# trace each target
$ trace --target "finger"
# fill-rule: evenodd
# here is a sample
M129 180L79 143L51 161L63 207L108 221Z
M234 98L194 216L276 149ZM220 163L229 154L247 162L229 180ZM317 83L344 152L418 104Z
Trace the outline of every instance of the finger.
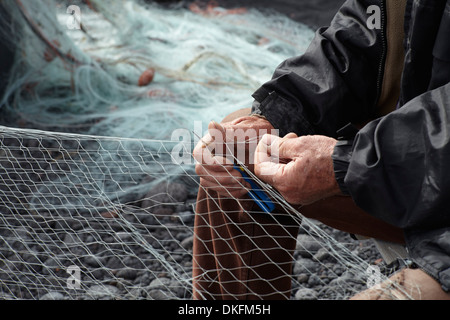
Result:
M241 174L237 170L233 170L230 172L214 172L210 171L203 167L195 168L199 177L217 185L226 186L226 187L236 185L240 186L244 185L245 186L250 187L245 181Z
M258 144L255 151L254 156L254 165L259 164L265 162L275 162L271 155L270 147L270 143L268 139L270 139L270 137L266 137L266 135L264 135L260 142Z
M212 137L214 141L213 145L211 145L210 149L215 155L228 156L235 154L236 141L235 132L235 127L228 125L227 126L219 124L215 121L211 121L208 127L208 132Z
M293 133L289 133L283 138L288 139L293 139L298 138L297 134Z
M197 160L198 164L204 165L215 166L228 166L234 164L231 160L226 157L222 157L220 152L216 156L215 150L216 146L216 142L211 143L208 147L202 148L196 148L196 150L194 150L194 158ZM231 158L231 155L227 157Z
M247 192L251 189L249 188L243 184L239 183L236 181L230 185L218 184L215 181L213 182L209 180L202 178L201 179L201 186L208 189L227 193Z
M230 185L236 182L246 185L250 187L244 180L240 172L236 170L233 163L228 159L220 157L214 157L215 162L214 165L196 165L196 173L200 176L210 181L215 181L218 183L225 185Z
M291 142L296 142L297 135L293 133L287 135L283 138L272 135L264 135L258 145L255 155L255 174L265 182L273 186L277 186L283 180L283 175L287 167L293 166L292 157L292 152L286 152L286 146L291 147Z
M208 126L208 132L211 137L216 145L223 145L226 140L227 130L220 124L214 121L211 121Z
M266 161L255 164L255 173L261 180L270 185L277 187L280 181L282 181L284 172L287 165L286 164L282 164L275 162L270 161Z
M222 173L229 173L233 171L234 170L234 166L230 164L224 164L226 165L215 163L213 164L208 164L198 165L200 166L211 172Z
M205 152L209 152L211 151L207 148L214 142L212 137L209 133L202 137L195 147L193 151L193 158L199 163L203 163L204 154Z
M245 186L245 185L239 183L235 183L231 185L225 185L217 184L216 182L212 182L206 179L201 178L201 186L209 191L213 191L223 196L229 196L238 198L243 196L247 194L249 192L250 188Z
M209 126L209 132L215 136L220 136L221 140L224 144L224 149L226 153L234 152L240 148L245 150L249 144L254 144L254 147L256 147L259 136L258 131L254 128L249 127L237 124L230 123L221 125L216 122L211 122Z
M208 133L203 137L199 141L194 149L193 154L194 159L198 161L199 163L203 163L205 157L205 152L208 151L211 153L215 153L215 149L217 149L217 146L223 146L223 143L225 135L225 129L221 125L214 121L211 121L208 126Z
M211 121L208 126L208 130L217 130L223 134L225 134L225 130L224 126L223 126L215 121Z
M299 156L302 151L302 145L301 140L295 133L291 133L282 138L276 136L270 135L266 135L261 139L260 144L265 145L268 153L271 157L274 162L285 162L289 160Z
M228 158L219 156L214 156L209 152L204 154L204 162L200 164L197 164L197 167L202 167L207 170L211 172L224 173L229 173L233 171L234 169L234 164L232 160Z
M260 143L259 141L254 157L254 161L256 165L256 163L271 162L278 163L280 162L279 147L280 143L285 139L277 136L267 134L262 137Z

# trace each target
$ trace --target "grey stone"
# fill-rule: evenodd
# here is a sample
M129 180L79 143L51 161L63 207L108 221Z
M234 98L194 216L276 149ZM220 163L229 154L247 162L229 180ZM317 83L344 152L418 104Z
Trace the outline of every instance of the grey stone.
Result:
M295 294L295 300L317 300L318 296L317 292L315 290L307 288L300 288Z
M85 263L89 266L96 268L101 267L105 262L105 258L96 256L97 255L90 254L84 257L84 259Z
M126 280L131 280L135 279L137 275L137 270L135 269L129 268L125 268L118 271L117 270L116 277L121 278L128 279Z
M117 287L109 285L94 285L87 290L86 295L87 297L91 299L102 300L111 300L117 297L119 293L119 289Z
M317 268L317 263L309 259L304 258L300 258L294 262L293 273L296 274L302 274L302 273L306 274L310 274L316 272Z
M180 243L183 248L188 249L186 250L192 249L194 238L193 234L192 236L190 236L181 241L181 243Z
M317 251L323 247L319 240L319 239L316 238L312 236L305 234L299 234L297 238L297 242L296 249L301 256L304 257L312 257Z
M331 256L330 255L330 254L326 248L321 248L314 254L313 258L318 261L323 261Z
M58 292L49 292L47 293L38 300L65 300L65 296L62 294Z
M314 274L310 275L310 276L308 280L308 285L312 287L313 287L317 286L321 284L321 280L317 275Z
M169 287L171 283L171 280L168 278L161 277L163 278L157 278L152 281L149 285L148 288L149 290L158 289L165 289Z

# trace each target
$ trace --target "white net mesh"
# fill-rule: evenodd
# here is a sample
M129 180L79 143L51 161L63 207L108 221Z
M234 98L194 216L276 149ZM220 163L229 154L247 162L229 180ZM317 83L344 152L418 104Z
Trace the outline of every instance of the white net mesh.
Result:
M60 134L39 131L4 128L0 132L0 203L0 289L5 299L44 299L48 298L77 299L190 299L192 295L192 252L194 212L199 179L193 171L193 165L180 165L173 161L172 155L176 142L139 140ZM372 242L357 242L345 235L310 220L303 220L295 252L291 255L294 263L292 277L293 285L292 298L305 299L345 299L366 288L367 280L375 274L368 272L376 257ZM291 210L286 203L279 201L290 213L301 217L299 213ZM251 242L255 239L247 238L240 241ZM377 282L385 278L380 272Z
M170 297L189 298L190 266L189 260L192 231L193 205L196 190L191 187L195 181L191 174L179 175L181 167L172 163L164 142L105 139L3 129L1 135L1 211L0 238L2 242L0 274L1 291L8 297L23 298L40 298L47 293L58 292L66 294L68 298L86 297L94 298L102 294L124 298L135 295L139 296L139 290L150 285L151 280L162 278L160 286L174 289L164 292ZM67 271L72 265L81 271L81 291L68 291ZM160 298L164 296L150 290L150 294ZM175 179L182 179L182 184Z

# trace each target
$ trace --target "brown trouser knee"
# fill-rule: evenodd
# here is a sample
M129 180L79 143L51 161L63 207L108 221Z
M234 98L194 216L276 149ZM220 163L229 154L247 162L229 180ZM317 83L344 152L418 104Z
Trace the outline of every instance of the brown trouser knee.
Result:
M203 188L199 189L196 211L193 257L193 279L194 299L289 299L291 288L291 271L300 219L281 212L268 215L260 211L252 200L223 199L214 193L208 194ZM348 232L389 241L402 242L403 238L401 231L368 215L356 207L349 197L335 197L301 209L302 215L322 221L332 227Z

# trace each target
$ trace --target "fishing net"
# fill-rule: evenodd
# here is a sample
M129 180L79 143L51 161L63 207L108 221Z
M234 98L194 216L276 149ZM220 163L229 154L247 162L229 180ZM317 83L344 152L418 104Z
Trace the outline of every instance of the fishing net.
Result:
M194 216L199 180L191 165L184 165L174 160L174 149L178 151L179 143L171 141L104 137L1 127L0 171L0 258L0 291L5 299L190 299L192 295L192 246L194 238ZM345 299L366 288L368 283L375 284L385 279L382 267L374 265L374 247L370 244L362 245L312 220L302 219L302 215L271 190L264 190L302 226L292 258L294 264L292 276L293 285L292 298ZM270 228L272 222L261 227Z
M81 18L80 29L67 29L73 22L66 12L67 5L56 1L4 1L5 11L10 12L15 23L4 31L5 36L18 48L8 90L2 108L9 111L16 122L21 120L34 128L115 136L160 139L167 139L175 128L184 128L198 121L219 120L232 111L248 106L251 102L251 93L270 77L277 64L287 57L303 52L312 36L311 30L279 16L264 16L254 10L246 14L204 15L181 9L165 10L158 6L130 1L89 1L90 7L80 4ZM152 80L148 73L155 74Z
M0 3L11 19L2 19L2 38L14 49L15 59L1 104L3 126L0 130L0 292L2 299L191 299L195 208L197 192L201 186L190 155L197 139L192 130L202 136L210 119L218 121L231 112L251 104L251 93L270 77L277 64L286 58L302 53L312 38L311 30L282 16L250 10L229 11L211 5L205 8L197 6L164 8L156 4L133 1L35 1L6 0ZM390 271L379 263L375 246L370 240L358 242L313 220L308 220L271 190L266 190L301 226L300 234L295 236L297 247L293 254L292 291L285 298L298 299L345 299L373 284L385 280Z

